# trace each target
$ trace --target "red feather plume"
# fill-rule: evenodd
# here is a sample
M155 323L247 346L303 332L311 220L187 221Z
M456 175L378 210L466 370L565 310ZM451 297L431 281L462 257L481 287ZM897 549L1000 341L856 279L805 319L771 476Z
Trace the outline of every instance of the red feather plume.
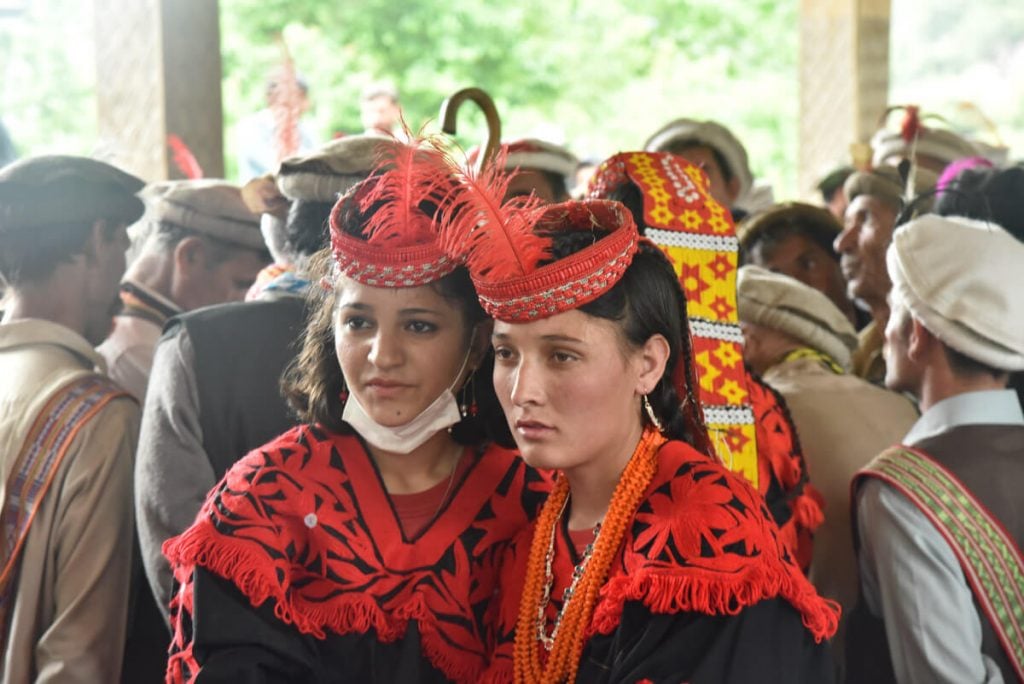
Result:
M454 184L452 169L448 166L436 140L429 138L418 139L410 136L410 143L395 142L384 146L375 172L380 174L370 190L360 198L360 210L365 211L376 202L384 202L383 206L372 216L363 232L369 244L401 243L405 245L420 244L437 239L437 231L432 220L419 209L420 202L429 201L440 206Z
M446 253L465 262L474 277L495 281L529 274L535 270L538 263L549 254L551 239L535 234L532 230L547 207L536 195L503 200L513 175L504 170L508 150L504 149L478 173L450 161L458 181L457 187L447 198L441 229L441 244Z
M900 130L901 136L906 143L911 144L914 140L924 128L921 122L919 107L914 105L907 105L904 109L904 117L901 123Z
M203 171L197 159L181 138L174 134L167 135L167 143L172 152L172 160L176 166L187 179L194 180L203 178Z

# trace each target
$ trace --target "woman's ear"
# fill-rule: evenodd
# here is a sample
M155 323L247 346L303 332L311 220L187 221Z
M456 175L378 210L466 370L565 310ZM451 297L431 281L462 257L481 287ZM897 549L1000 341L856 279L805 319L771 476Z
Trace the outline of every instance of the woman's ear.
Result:
M639 373L637 379L636 391L638 395L644 395L652 391L664 375L671 351L670 345L665 337L659 333L650 337L639 350L637 358L639 366Z

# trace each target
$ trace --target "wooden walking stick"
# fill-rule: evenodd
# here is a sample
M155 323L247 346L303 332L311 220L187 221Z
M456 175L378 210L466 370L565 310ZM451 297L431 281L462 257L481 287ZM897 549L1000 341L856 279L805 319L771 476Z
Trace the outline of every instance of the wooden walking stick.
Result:
M475 87L462 89L445 99L441 106L440 113L442 132L453 136L456 132L457 113L460 107L467 99L476 103L484 113L488 131L486 140L476 161L474 170L478 173L492 160L499 150L501 137L501 124L497 110L492 98L482 89Z

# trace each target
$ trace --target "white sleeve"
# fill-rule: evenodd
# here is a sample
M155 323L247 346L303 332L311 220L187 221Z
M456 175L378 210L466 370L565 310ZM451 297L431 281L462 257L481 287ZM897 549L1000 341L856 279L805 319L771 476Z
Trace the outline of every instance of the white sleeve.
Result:
M861 545L858 556L863 596L871 612L884 620L889 650L897 680L902 683L966 684L973 682L1001 684L1003 680L998 667L982 653L982 628L971 590L954 553L936 528L912 502L892 487L876 479L869 479L859 489L857 503L857 522Z

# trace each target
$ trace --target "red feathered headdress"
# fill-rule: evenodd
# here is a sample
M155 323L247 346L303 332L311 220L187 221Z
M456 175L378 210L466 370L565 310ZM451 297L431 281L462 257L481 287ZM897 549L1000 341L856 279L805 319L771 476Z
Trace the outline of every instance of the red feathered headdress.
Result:
M501 154L477 177L464 171L456 189L448 198L448 217L442 229L442 242L449 254L465 261L475 284L481 304L490 315L502 321L523 322L544 318L576 308L600 296L614 285L631 262L640 239L630 214L620 203L599 201L573 202L545 206L534 196L503 201L510 177L503 169L505 160ZM596 229L608 232L583 250L561 259L550 261L551 233L568 230L591 231Z
M429 140L415 140L409 144L395 143L382 146L381 160L372 176L354 187L335 204L330 217L332 253L341 274L365 284L377 287L414 287L434 282L452 272L459 262L443 251L439 243L438 220L424 208L424 202L440 209L455 183L451 168L436 142ZM345 218L352 213L365 214L374 209L362 231L362 238L344 231Z

